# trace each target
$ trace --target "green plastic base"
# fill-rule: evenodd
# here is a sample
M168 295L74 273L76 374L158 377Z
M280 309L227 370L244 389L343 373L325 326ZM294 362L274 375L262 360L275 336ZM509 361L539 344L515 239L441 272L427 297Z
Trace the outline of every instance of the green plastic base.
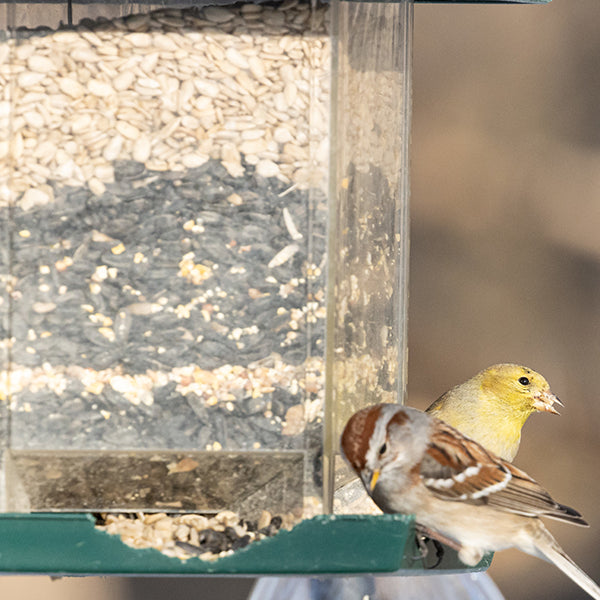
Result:
M134 549L122 543L119 537L110 535L94 527L94 517L88 514L65 513L21 514L0 514L0 573L41 573L55 575L92 575L104 574L137 575L217 574L221 575L328 574L378 573L406 570L410 574L425 572L423 559L409 558L418 554L414 542L414 518L403 515L381 515L319 516L302 522L290 531L281 531L276 536L255 542L231 555L209 562L195 557L185 561L169 557L153 549ZM447 549L440 565L427 573L485 570L489 565L492 557L486 557L476 568L468 569L458 559L455 552Z

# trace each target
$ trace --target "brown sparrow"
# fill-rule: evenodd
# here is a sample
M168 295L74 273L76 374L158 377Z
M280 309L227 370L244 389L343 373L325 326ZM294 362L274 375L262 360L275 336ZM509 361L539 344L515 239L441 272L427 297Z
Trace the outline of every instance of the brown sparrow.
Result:
M438 419L415 409L391 404L380 404L357 412L348 421L341 438L342 451L352 467L360 477L367 491L375 502L384 512L414 514L420 527L430 537L446 543L458 550L461 561L470 566L476 565L486 553L513 547L553 563L596 600L600 600L600 588L565 553L539 518L547 517L582 526L588 525L576 510L558 503L535 481L524 472L488 451L484 447Z

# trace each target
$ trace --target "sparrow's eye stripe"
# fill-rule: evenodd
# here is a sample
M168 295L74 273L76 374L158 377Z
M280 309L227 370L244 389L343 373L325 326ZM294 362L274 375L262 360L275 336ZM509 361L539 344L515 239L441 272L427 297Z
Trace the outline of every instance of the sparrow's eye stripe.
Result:
M393 416L390 420L388 424L388 429L391 424L401 426L407 423L409 419L407 413L402 410L398 410Z
M381 413L382 406L378 406L361 410L351 417L342 435L341 446L344 454L356 471L360 471L365 467L367 451L368 451L371 437Z

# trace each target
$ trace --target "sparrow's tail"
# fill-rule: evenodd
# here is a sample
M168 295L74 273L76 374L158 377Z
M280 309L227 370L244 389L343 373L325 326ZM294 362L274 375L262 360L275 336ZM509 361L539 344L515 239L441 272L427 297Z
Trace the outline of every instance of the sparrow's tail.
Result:
M538 551L543 558L554 564L592 597L596 600L600 600L600 587L582 570L570 559L546 528L542 526L537 532L541 535L536 536L535 542ZM542 525L540 521L539 525Z

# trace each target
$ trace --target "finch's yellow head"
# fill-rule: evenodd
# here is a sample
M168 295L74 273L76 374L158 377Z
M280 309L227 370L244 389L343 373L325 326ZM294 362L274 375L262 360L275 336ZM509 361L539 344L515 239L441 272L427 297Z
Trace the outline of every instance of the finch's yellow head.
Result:
M548 412L554 414L559 414L553 404L563 405L559 399L551 392L549 384L543 376L529 368L520 365L503 363L491 366L478 374L483 395L486 401L490 403L504 403L517 413L521 413L525 419L531 414L537 411Z
M554 404L563 405L551 391L548 383L543 376L529 368L520 365L503 363L494 365L483 370L470 379L456 386L438 398L426 411L429 412L480 443L485 447L506 460L512 461L519 448L522 427L532 413L540 411L557 414Z

